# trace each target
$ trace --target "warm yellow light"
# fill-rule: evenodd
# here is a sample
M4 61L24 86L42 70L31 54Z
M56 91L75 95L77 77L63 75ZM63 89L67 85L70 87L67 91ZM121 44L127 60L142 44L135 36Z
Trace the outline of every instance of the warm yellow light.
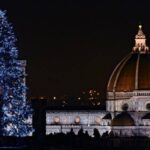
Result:
M101 121L100 117L97 116L95 120L95 121L98 125Z
M53 99L56 100L56 97L54 95Z
M78 97L78 100L81 100L81 97Z
M139 29L143 28L142 27L142 25L139 25Z
M75 123L80 123L80 117L78 115L75 119Z
M41 96L40 99L44 99L45 98Z
M57 115L54 119L55 124L56 123L59 123L60 121L60 119Z

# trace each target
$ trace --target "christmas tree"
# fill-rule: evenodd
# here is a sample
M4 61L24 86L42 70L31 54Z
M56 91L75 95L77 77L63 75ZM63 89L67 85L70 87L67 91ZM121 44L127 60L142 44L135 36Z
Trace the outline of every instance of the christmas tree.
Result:
M0 135L5 136L15 136L20 137L27 136L32 134L32 111L30 107L30 106L26 100L26 89L25 78L26 74L25 73L25 69L26 61L20 60L18 60L18 50L15 45L16 41L15 34L14 36L13 29L10 23L8 23L5 11L0 11Z

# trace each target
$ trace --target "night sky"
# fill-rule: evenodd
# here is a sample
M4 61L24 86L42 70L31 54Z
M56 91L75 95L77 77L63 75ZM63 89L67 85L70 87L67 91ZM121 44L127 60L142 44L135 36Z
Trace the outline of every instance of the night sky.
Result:
M17 44L18 50L19 48L20 59L27 59L27 78L28 92L30 96L45 96L69 94L76 95L82 91L89 89L97 89L104 98L107 82L111 73L116 65L124 56L130 52L134 44L134 37L137 32L139 23L142 23L144 32L146 33L148 46L150 43L150 1L146 0L96 0L98 1L90 0L35 0L0 0L0 8L7 11L7 15L14 28L18 40Z

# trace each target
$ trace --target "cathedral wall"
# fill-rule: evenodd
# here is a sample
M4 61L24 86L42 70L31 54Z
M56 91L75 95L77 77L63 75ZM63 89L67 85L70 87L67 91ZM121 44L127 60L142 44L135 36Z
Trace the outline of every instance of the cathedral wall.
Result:
M102 125L105 123L102 120L102 119L106 113L105 111L77 111L79 110L75 111L63 111L59 110L61 111L47 111L46 116L46 124L64 124L62 125L71 124L82 124L80 125L97 124Z
M89 135L93 136L93 134L94 128L98 129L100 134L102 134L107 131L108 131L109 133L110 129L111 120L107 119L103 119L107 112L103 111L48 111L46 114L46 133L47 135L51 133L59 133L61 132L65 133L70 132L70 131L72 128L76 135L81 128L85 131L88 131Z
M65 133L65 134L71 131L71 129L73 130L75 134L78 134L79 130L82 128L85 133L87 131L90 136L93 136L93 132L95 128L98 130L101 135L106 132L114 131L113 132L113 133L119 136L146 136L150 137L150 119L141 119L149 112L141 112L131 111L133 112L128 111L128 112L134 120L135 122L135 126L111 126L111 119L103 119L103 117L109 112L101 111L63 111L59 110L61 111L47 111L46 116L46 135L50 134L59 133ZM121 112L119 111L117 112L115 112L114 116L120 114Z
M126 110L131 111L149 111L147 107L147 104L150 104L150 96L133 96L132 98L128 99L108 100L106 103L107 106L106 107L107 111L123 111L124 104L125 105L127 104L128 105L128 109Z
M116 135L121 136L119 137L123 136L121 137L128 136L143 136L150 137L150 126L137 126L139 127L133 126L134 127L129 126L123 127L116 126L112 128L113 133Z

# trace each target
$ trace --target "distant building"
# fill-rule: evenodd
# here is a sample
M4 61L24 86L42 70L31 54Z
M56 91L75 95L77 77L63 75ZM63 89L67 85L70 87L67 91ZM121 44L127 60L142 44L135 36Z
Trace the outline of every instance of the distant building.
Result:
M108 83L107 90L106 110L77 110L79 109L74 110L48 109L46 111L46 134L62 132L66 133L72 129L76 134L81 127L83 130L88 132L92 137L94 128L98 129L101 135L102 134L107 131L109 132L111 131L116 134L120 136L146 136L150 137L150 54L148 46L146 44L146 37L142 30L142 26L140 25L137 35L135 37L135 45L130 53L122 60L119 63L114 70L111 75Z

